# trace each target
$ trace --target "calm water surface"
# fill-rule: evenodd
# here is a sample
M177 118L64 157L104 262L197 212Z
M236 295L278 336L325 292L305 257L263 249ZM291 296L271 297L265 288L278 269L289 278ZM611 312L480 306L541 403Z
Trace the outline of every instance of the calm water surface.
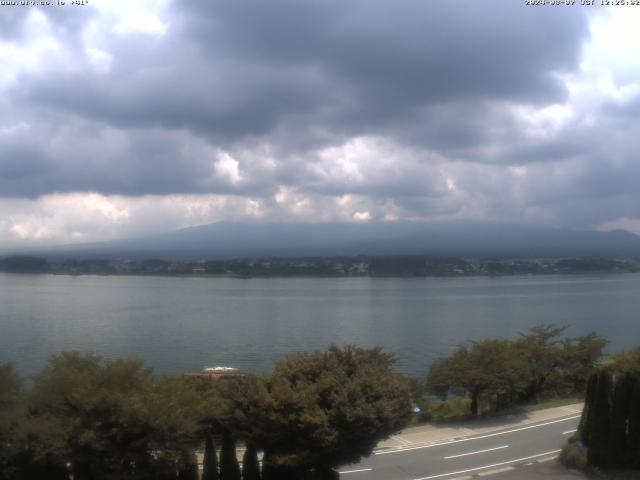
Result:
M640 345L640 275L564 276L435 279L365 278L343 279L232 279L98 276L0 275L0 361L13 361L24 375L40 370L49 355L65 350L94 351L106 357L140 356L158 372L171 373L199 370L202 366L227 365L258 373L269 370L275 360L297 352L325 348L332 343L353 343L363 346L381 346L398 356L397 370L422 377L432 361L464 341L491 337L511 338L534 324L550 322L568 326L568 334L579 335L595 329L610 340L609 352Z

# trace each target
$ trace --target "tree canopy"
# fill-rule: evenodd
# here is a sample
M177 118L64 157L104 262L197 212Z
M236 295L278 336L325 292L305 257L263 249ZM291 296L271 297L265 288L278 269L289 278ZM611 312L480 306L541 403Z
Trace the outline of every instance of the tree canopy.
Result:
M273 371L265 376L243 375L214 382L154 375L139 359L108 360L95 355L70 352L54 355L26 389L11 365L0 364L0 480L47 478L51 480L130 480L195 478L194 452L207 446L207 478L218 478L213 437L221 443L219 477L239 479L240 472L236 458L235 441L250 445L244 463L255 478L257 474L257 450L264 452L262 478L317 478L336 467L357 461L372 452L377 443L405 426L411 415L413 395L421 389L393 371L394 357L380 349L332 346L326 351L291 356L277 363ZM540 326L514 340L481 340L457 347L451 355L434 363L428 375L427 390L444 398L450 394L471 397L471 412L477 415L482 400L497 408L552 392L581 388L606 342L594 333L579 338L563 338L564 328ZM614 364L627 371L638 371L640 354L634 351L616 356ZM625 410L612 410L613 432L617 428L628 416ZM636 398L640 393L627 385L615 394L621 398ZM633 425L639 424L637 411L631 416Z
M612 363L611 367L615 372L622 373L624 372L632 374L640 374L640 347L636 347L636 348L623 352L617 354L612 357Z
M516 345L512 342L504 340L484 340L472 343L469 347L460 345L450 357L435 362L430 371L427 381L427 387L429 391L445 399L450 392L457 395L469 395L471 399L470 413L474 416L478 414L478 403L481 395L496 397L496 402L505 395L511 398L527 384L522 375L524 367L524 360L516 351Z
M49 455L71 465L73 475L77 480L123 478L142 478L149 470L162 469L179 461L185 451L195 446L199 427L198 396L182 379L157 378L138 360L119 360L105 361L94 355L71 352L52 357L46 369L36 377L28 398L30 413L30 426L38 456Z
M264 448L275 463L294 469L310 469L321 470L357 461L363 456L370 454L378 441L401 429L410 418L411 396L407 383L390 369L395 358L379 349L366 350L352 346L341 348L333 346L327 351L290 357L278 363L274 372L265 379L266 399L263 413L258 420L257 444Z
M21 450L23 438L21 438L23 433L20 429L24 414L23 406L20 397L22 390L22 383L15 371L13 365L6 363L0 364L0 479L7 478L14 473L15 467L12 463L12 458Z
M469 397L471 401L470 408L471 415L478 415L480 399L484 398L497 409L521 402L536 400L546 394L564 394L582 392L589 374L607 342L594 332L578 338L561 337L566 328L549 325L537 325L515 340L481 340L457 347L452 354L433 363L428 373L426 385L428 392L444 399L450 394Z

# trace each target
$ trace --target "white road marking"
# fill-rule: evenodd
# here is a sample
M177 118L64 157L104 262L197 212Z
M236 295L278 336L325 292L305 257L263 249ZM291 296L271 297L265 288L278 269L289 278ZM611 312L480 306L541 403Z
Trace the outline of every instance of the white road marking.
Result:
M484 477L484 476L493 475L500 473L506 472L507 471L511 471L515 470L515 467L511 466L506 466L508 467L502 467L497 469L491 470L484 472L478 473L477 476Z
M538 459L536 461L538 464L547 462L554 461L557 459L557 455Z
M404 445L411 445L412 443L411 441L407 440L402 437L398 435L391 437L396 440L400 443Z
M471 438L452 440L432 444L406 448L399 448L399 449L377 452L373 455L384 455L434 447L469 441L477 440L497 436L516 432L541 427L574 419L582 417L580 415L576 415L574 416L568 417L561 419L547 422L514 429L506 431L482 435Z
M479 451L449 456L444 457L444 459L450 459L462 457L477 454L508 448L510 446L506 445L504 446L496 447Z
M565 435L573 433L577 431L577 429L573 429L571 430L567 430L569 431L562 432L562 435Z
M373 470L370 468L364 468L366 469L362 469L343 471L339 471L338 473L342 475L343 474L347 474L365 472Z
M555 454L560 452L560 450L555 450L527 457L520 458L494 464L453 472L452 472L414 479L415 480L429 480L442 477L461 474L500 466L523 461L547 455Z

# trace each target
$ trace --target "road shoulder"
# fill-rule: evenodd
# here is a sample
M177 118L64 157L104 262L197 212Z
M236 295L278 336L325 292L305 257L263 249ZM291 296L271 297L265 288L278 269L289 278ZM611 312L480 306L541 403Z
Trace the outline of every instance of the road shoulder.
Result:
M563 419L569 417L578 416L582 413L583 404L577 403L564 406L535 411L519 415L510 415L488 419L480 419L476 421L451 423L444 426L429 424L410 427L379 443L376 449L376 453L424 446L442 442L452 441L474 436L490 434L495 432Z

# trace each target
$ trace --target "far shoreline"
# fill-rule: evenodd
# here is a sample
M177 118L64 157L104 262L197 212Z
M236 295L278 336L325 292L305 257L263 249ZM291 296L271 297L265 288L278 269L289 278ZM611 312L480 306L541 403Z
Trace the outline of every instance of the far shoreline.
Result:
M614 276L637 275L640 271L617 271L569 272L547 273L518 273L494 275L482 274L456 275L309 275L262 275L248 276L233 274L179 274L157 273L80 273L50 272L0 272L0 274L11 276L31 276L78 277L118 277L192 279L231 279L242 280L265 279L359 279L475 279L485 278L490 279L548 277L578 277L601 276Z

